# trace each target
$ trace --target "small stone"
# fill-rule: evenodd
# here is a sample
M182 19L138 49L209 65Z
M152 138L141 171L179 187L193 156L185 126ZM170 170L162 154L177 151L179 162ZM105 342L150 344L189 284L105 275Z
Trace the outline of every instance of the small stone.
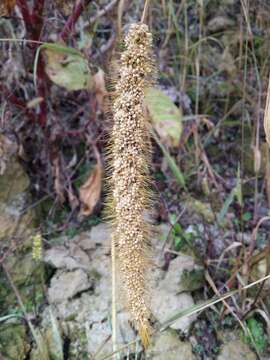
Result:
M89 282L87 274L81 269L76 269L78 270L67 272L63 272L61 273L57 272L54 276L51 281L50 287L48 291L48 295L50 303L60 303L75 296L77 294L85 290L89 289L92 283Z
M99 356L106 356L112 352L111 329L110 320L95 322L90 328L86 329L87 338L88 340L88 353L93 356L98 348L100 351ZM117 314L117 347L120 348L124 345L133 341L136 336L129 322L130 315L124 312L122 312ZM130 346L126 349L128 349L130 353L137 351L137 352L142 350L141 345L135 344ZM124 356L126 351L119 353Z
M216 16L210 20L207 26L208 31L212 33L212 32L216 32L224 30L232 27L235 26L235 21L230 18L227 16Z
M75 243L79 245L82 249L86 251L89 250L95 250L97 246L101 246L103 250L103 252L108 254L110 252L111 240L111 229L109 224L105 223L101 223L96 226L92 227L90 231L89 232L85 232L79 235L74 239Z
M195 267L194 259L190 256L183 254L179 254L179 256L170 262L169 270L166 272L159 270L159 274L155 276L156 285L151 294L151 309L155 317L162 323L169 319L175 312L179 312L185 310L194 306L194 302L192 296L187 292L178 293L185 290L185 284L181 284L181 278L184 271L192 271ZM196 314L193 315L180 318L174 323L170 327L187 333L191 324L196 318Z
M178 337L175 331L170 330L165 332L160 333L152 339L152 343L146 352L146 359L165 360L163 359L170 360L195 360L195 356L192 353L192 348L190 343L181 341Z
M56 247L56 246L46 251L44 257L44 261L50 264L54 267L58 269L63 268L63 269L72 270L79 268L88 269L90 265L90 260L88 256L78 245L74 244L70 244L70 248L69 249L64 246L60 246Z
M165 290L161 289L157 289L152 296L151 303L151 307L153 314L158 320L161 324L166 321L176 313L186 310L194 306L194 302L192 296L188 293L177 294L169 293ZM189 316L185 316L181 317L173 323L170 327L176 330L180 330L185 333L187 333L192 323L196 318L196 314Z
M111 229L109 225L110 224L102 223L101 223L96 226L92 227L90 234L91 242L92 240L95 244L105 246L110 246L111 236Z
M234 340L236 341L231 341L226 344L222 347L221 352L216 360L256 360L256 355L251 351L249 347L240 340Z

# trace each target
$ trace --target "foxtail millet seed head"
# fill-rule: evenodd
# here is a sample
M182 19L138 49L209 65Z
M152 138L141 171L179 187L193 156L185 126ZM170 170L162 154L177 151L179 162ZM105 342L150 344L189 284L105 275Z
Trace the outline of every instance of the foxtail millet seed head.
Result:
M111 179L114 226L113 238L116 248L126 301L133 320L139 332L143 344L146 348L149 343L151 328L149 321L150 315L146 275L149 265L148 246L149 242L150 226L146 220L145 214L151 207L151 197L149 191L149 165L150 143L149 126L145 111L144 99L146 89L151 85L153 72L152 36L146 24L132 24L125 39L125 45L126 49L121 56L118 81L116 85L116 95L113 105L113 120L111 156L112 175Z

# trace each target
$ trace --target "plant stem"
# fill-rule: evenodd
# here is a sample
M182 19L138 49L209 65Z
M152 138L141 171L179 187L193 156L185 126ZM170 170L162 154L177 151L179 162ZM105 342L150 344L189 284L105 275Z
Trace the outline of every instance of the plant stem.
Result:
M28 6L26 2L26 0L17 0L17 4L22 14L24 22L26 29L29 34L32 34L33 29L32 26L32 19L31 14L29 10Z
M114 239L112 239L111 244L111 249L112 269L112 317L112 340L113 352L117 352L117 328L116 309L116 264L115 243ZM116 359L116 355L114 358Z
M32 13L30 11L25 0L17 0L17 3L21 11L24 21L25 26L28 33L28 37L32 40L35 41L39 40L43 24L43 20L42 16L44 5L45 0L36 0L34 1ZM45 100L46 98L46 88L45 81L46 77L43 58L41 57L38 64L37 71L37 96L44 98L40 105L39 122L42 127L45 126L47 119L47 108ZM30 46L34 49L37 48L37 44L33 42Z
M37 96L43 98L43 100L40 104L39 122L42 127L44 127L47 121L47 107L45 99L46 99L46 90L45 81L46 77L45 70L45 66L44 61L42 57L41 56L38 63L37 72Z
M78 4L76 5L75 6L72 13L69 17L62 31L59 36L62 41L66 41L68 37L69 34L74 27L74 26L81 14L85 7L89 4L91 0L80 0Z
M34 2L33 9L31 17L32 22L33 26L32 40L39 40L43 24L43 20L42 15L44 7L44 4L45 0L35 0Z
M145 23L146 21L146 19L148 12L150 1L151 0L145 0L144 8L143 11L141 19L141 23Z

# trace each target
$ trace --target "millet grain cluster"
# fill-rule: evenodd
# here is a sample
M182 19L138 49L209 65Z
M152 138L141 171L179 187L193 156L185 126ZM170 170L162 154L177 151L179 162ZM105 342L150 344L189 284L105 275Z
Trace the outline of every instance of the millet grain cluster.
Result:
M146 115L144 101L145 91L151 84L153 71L152 36L145 24L132 24L125 40L126 49L122 54L118 81L116 85L116 95L113 105L113 117L114 123L112 133L112 166L113 172L111 181L112 185L112 198L114 218L114 228L113 239L116 249L127 306L145 347L148 346L151 329L149 322L150 312L148 305L147 279L145 275L149 267L149 248L150 226L146 220L146 213L151 209L151 198L149 188L149 168L150 146L149 124Z

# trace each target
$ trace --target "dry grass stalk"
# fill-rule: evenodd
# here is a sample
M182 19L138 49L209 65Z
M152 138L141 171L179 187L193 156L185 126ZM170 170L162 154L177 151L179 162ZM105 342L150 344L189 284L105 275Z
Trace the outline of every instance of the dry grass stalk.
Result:
M270 77L269 75L269 80L267 94L266 104L264 116L264 128L266 136L266 139L269 146L270 146Z
M145 275L149 267L148 252L148 246L150 231L150 227L145 218L146 211L150 209L151 203L149 189L148 168L150 151L149 126L145 112L144 101L145 90L151 83L151 77L153 72L152 53L152 36L145 24L132 24L125 40L126 50L122 53L119 71L119 79L116 85L116 95L113 105L113 116L114 124L112 134L111 164L112 170L111 186L112 190L112 207L111 212L114 218L114 232L112 236L114 240L127 305L145 348L149 343L151 328L149 323L150 311L148 307L147 282Z

